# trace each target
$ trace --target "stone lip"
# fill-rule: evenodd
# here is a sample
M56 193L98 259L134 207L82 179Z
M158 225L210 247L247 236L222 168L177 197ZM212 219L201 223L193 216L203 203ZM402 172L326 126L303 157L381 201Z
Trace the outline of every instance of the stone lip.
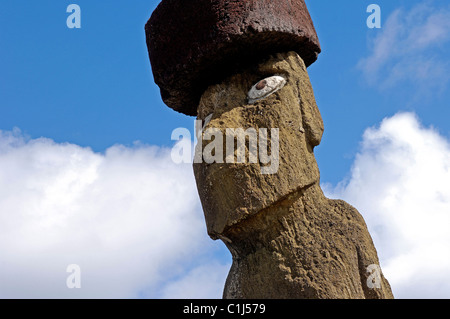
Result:
M301 56L307 66L313 63L321 51L319 42L315 29L304 0L163 0L155 10L145 27L147 44L155 82L160 88L163 101L171 108L187 115L196 116L199 99L207 87L222 80L239 69L254 64L271 54L282 52L295 51Z

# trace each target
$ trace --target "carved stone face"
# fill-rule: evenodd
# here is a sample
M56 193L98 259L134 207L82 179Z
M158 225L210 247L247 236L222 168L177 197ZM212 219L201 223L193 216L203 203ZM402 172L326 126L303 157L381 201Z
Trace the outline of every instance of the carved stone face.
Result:
M294 51L272 57L263 63L233 76L218 84L210 86L204 93L198 106L198 119L206 122L197 146L197 152L204 155L204 160L199 163L194 163L194 171L207 225L209 235L215 239L220 237L226 229L276 203L298 189L319 182L319 172L314 155L313 150L320 142L323 132L323 124L303 60ZM231 129L248 133L245 145L245 160L239 159L237 146L239 139L234 140Z

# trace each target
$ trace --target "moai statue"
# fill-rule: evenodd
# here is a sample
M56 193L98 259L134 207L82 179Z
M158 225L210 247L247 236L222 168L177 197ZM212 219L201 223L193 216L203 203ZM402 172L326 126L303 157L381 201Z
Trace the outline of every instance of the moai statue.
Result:
M213 156L224 153L227 158L222 161L205 160L194 163L194 171L209 235L224 242L232 254L233 263L226 282L223 297L252 299L335 298L393 298L389 284L382 274L376 250L363 218L355 208L343 201L326 199L321 189L319 171L313 150L320 143L324 129L322 119L316 103L306 67L315 62L320 51L320 45L304 0L163 0L155 10L146 26L147 42L155 81L160 87L163 101L174 110L202 119L203 127L199 129L197 152L210 144L212 137L201 139L208 131L223 134L223 142L217 143ZM244 141L245 161L237 161L239 148L232 152L225 147L238 143ZM251 133L256 133L258 144L254 143ZM262 157L264 146L270 156Z

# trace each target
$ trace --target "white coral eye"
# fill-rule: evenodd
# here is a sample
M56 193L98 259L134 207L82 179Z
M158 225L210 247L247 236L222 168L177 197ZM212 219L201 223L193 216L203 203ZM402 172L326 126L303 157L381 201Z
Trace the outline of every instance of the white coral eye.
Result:
M271 76L260 81L252 87L248 94L248 104L254 104L255 102L265 98L276 92L282 88L283 88L286 83L285 77L278 76Z

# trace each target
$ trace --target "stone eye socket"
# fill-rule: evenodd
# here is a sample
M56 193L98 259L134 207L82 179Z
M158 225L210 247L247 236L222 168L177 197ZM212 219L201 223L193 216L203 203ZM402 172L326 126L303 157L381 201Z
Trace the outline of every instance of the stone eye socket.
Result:
M274 93L283 88L286 83L285 77L277 76L272 76L261 80L252 87L248 93L248 104L252 104L269 96Z

